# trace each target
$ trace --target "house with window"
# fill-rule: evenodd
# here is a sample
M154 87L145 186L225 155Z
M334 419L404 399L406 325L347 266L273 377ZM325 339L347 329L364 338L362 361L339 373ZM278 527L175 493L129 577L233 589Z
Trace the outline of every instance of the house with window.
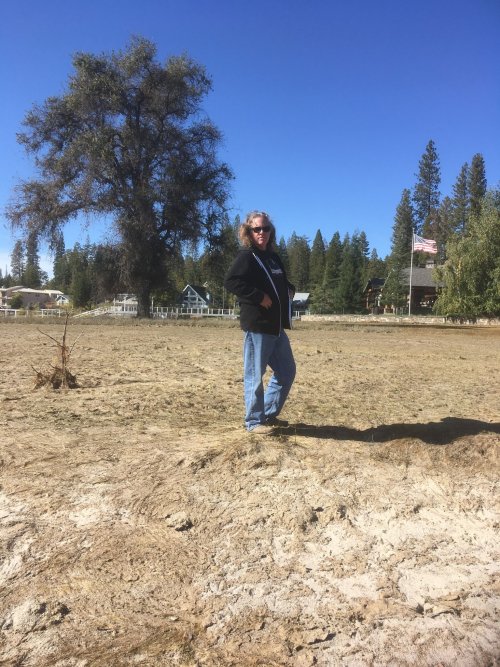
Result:
M293 298L292 305L292 310L295 314L295 312L305 313L309 309L309 305L310 293L296 292Z
M55 301L56 305L59 306L64 306L69 305L71 301L71 297L69 295L63 294L59 294L61 295L58 295Z
M19 294L22 298L22 308L31 308L38 307L43 308L56 303L58 298L64 296L60 290L46 289L45 290L39 289L27 288L20 286L13 286L15 287L3 288L0 289L1 301L1 306L5 308L9 308L12 297Z
M435 278L434 269L430 267L423 268L417 267L413 267L411 278L411 312L426 312L431 311L437 299L439 287L442 287L442 283L436 282ZM410 268L403 269L404 284L410 286Z
M180 298L180 305L184 308L207 308L211 307L211 297L206 287L202 286L187 284L183 291Z
M363 295L365 307L370 313L376 314L381 307L382 289L385 282L385 278L373 278L368 280L363 292Z
M424 268L422 267L405 268L402 272L402 284L408 287L408 293L410 288L410 272L411 274L411 296L412 300L411 307L411 312L431 312L438 295L438 290L442 285L435 280L434 267L432 264ZM373 313L381 312L384 307L381 304L385 279L379 278L374 278L368 281L364 289L364 300L366 309ZM385 310L391 310L386 305Z
M5 308L9 308L10 301L13 292L17 290L22 289L22 286L13 286L8 288L4 287L0 287L0 307Z

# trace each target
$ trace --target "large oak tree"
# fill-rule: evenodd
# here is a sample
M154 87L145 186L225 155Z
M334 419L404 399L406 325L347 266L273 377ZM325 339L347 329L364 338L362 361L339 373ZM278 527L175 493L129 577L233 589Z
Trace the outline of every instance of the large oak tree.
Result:
M135 38L125 51L99 55L78 52L73 59L74 72L70 77L66 92L34 107L26 116L19 141L34 158L37 176L18 185L7 213L13 225L24 229L28 235L56 239L65 223L82 213L111 220L119 237L122 254L122 268L129 287L138 294L138 316L148 316L151 291L162 287L168 278L168 260L179 255L184 243L195 243L206 237L213 244L220 230L231 174L227 165L219 161L216 154L221 138L219 131L202 113L201 102L211 89L211 82L204 68L186 56L171 57L163 65L156 61L156 47L145 39Z

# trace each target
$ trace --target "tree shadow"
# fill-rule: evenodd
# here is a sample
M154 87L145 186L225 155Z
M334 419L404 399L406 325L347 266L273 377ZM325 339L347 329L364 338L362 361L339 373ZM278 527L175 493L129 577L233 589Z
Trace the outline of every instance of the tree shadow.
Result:
M356 429L342 426L314 425L303 423L291 423L285 428L279 430L284 434L323 439L364 441L370 443L381 443L404 438L419 439L429 444L441 445L448 444L463 436L476 435L483 432L487 432L500 434L500 423L490 423L477 420L451 417L447 417L438 422L420 423L398 423L378 426L366 429Z

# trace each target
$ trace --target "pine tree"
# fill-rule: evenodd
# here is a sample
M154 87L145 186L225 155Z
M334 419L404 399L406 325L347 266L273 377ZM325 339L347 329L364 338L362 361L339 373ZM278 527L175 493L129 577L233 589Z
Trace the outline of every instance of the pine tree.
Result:
M368 261L370 253L369 244L365 231L362 231L358 234L356 234L359 247L363 257Z
M68 258L71 274L70 293L72 297L72 301L75 308L87 307L91 301L92 287L89 272L89 260L87 247L82 247L80 244L76 243L73 249L69 254Z
M212 243L212 247L208 247L205 251L201 259L201 268L204 280L210 285L210 293L212 297L212 304L217 307L221 307L226 305L226 294L223 285L225 275L238 251L239 244L234 232L234 226L230 224L229 219L226 219L222 226L220 234Z
M468 186L470 201L470 215L477 217L480 215L483 197L485 196L487 188L487 184L485 172L485 164L483 156L479 153L478 153L473 156L470 169Z
M29 233L26 242L26 263L24 281L25 286L31 288L40 288L42 283L42 273L39 261L38 244L38 240L36 235L32 233Z
M455 233L456 216L455 218L456 211L452 199L447 196L442 201L437 214L436 218L435 239L437 244L438 252L437 258L440 265L446 260L446 245Z
M323 284L327 291L333 292L337 285L340 265L342 258L342 244L338 230L333 235L326 252L325 259L325 271Z
M71 285L72 302L75 308L86 308L89 306L91 297L91 282L85 269L74 274Z
M334 293L338 283L339 270L342 257L342 243L338 231L333 234L331 240L325 253L325 268L322 284L316 287L311 296L311 311L314 313L334 313Z
M281 259L285 269L285 272L290 280L290 264L286 242L283 236L279 239L278 248L278 253Z
M318 230L314 239L311 251L310 258L309 283L308 289L312 293L323 281L325 266L325 254L326 250L324 241L320 230Z
M469 167L467 161L462 167L453 188L453 195L451 200L452 204L453 217L452 222L453 231L458 234L463 235L466 230L469 213L470 204L469 197Z
M289 277L290 282L294 285L297 291L306 291L309 283L309 270L310 248L306 237L302 236L297 236L294 231L287 244L287 250L289 261L290 270Z
M64 236L62 232L60 232L53 238L52 249L54 257L53 264L53 277L51 281L51 286L65 293L68 292L70 283L71 277L68 267L65 248Z
M440 167L439 160L433 140L429 140L426 149L419 163L418 179L414 189L413 200L415 209L416 229L417 233L422 234L430 238L434 238L433 234L437 212L440 200L440 193L439 188L441 179L440 174Z
M339 232L335 232L328 247L325 259L325 273L323 285L325 292L326 301L329 306L328 312L335 312L336 308L335 299L335 294L338 286L340 267L342 261L343 251L343 246Z
M91 301L94 303L101 303L105 301L111 300L118 294L126 291L122 276L122 272L121 263L122 259L120 246L100 244L93 246L90 252L89 265L89 273L91 280Z
M359 245L359 249L361 254L362 270L362 276L363 287L366 283L367 279L368 264L370 255L369 243L365 232L361 231L357 237L357 241Z
M15 283L12 277L8 272L7 268L6 266L5 271L1 280L1 285L5 288L11 287L15 285Z
M239 250L240 244L239 233L241 225L241 219L239 214L237 214L234 219L232 225L232 230L235 241L238 248Z
M409 189L404 189L396 211L391 242L391 253L388 260L388 273L382 293L382 303L397 308L404 306L407 300L408 290L403 280L402 271L410 265L413 228L414 230L414 214L412 206L410 193Z
M360 241L358 234L354 234L351 240L347 234L343 242L342 260L339 269L339 274L338 283L334 293L334 299L335 309L342 312L360 312L362 305L362 297L364 269L364 258Z
M185 284L196 285L202 285L204 281L203 278L203 273L199 256L197 254L194 250L193 253L185 256L184 261L184 272L183 281Z
M11 254L11 275L15 284L22 285L24 281L25 271L25 248L22 240L17 240Z
M376 278L385 278L387 273L387 268L386 261L382 260L378 255L377 250L374 248L371 252L370 257L368 261L367 268L366 279L367 281Z

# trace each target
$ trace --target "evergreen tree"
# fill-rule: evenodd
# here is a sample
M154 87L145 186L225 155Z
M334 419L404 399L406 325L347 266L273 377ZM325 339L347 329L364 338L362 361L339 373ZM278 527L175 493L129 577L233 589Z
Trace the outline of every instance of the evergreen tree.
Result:
M312 292L323 283L325 264L325 256L326 250L324 241L320 230L318 230L314 239L310 256L309 281L308 290Z
M323 279L323 283L315 289L312 295L312 300L311 311L317 313L331 313L335 312L334 295L338 283L340 266L342 258L342 244L338 230L333 235L325 254L325 267Z
M360 235L356 234L357 242L359 246L359 250L361 255L362 271L362 276L363 287L366 283L367 279L368 265L370 254L369 243L365 232L362 231L358 234Z
M241 224L241 219L239 214L237 214L234 219L233 226L235 237L239 242L239 231Z
M193 285L203 285L204 280L203 277L203 273L200 259L195 249L191 254L187 254L184 259L184 273L183 277L184 281L184 286L188 284Z
M11 255L11 275L15 285L23 285L25 273L25 248L22 240L17 240L14 245Z
M290 281L290 264L286 242L283 236L279 239L278 248L278 253L281 259L285 269L287 275Z
M417 233L422 234L427 237L434 238L434 230L437 212L440 200L440 193L439 189L441 180L439 160L433 140L429 140L424 153L419 163L419 171L417 175L418 179L414 189L413 200L415 209L416 229Z
M464 163L453 187L453 195L451 200L452 204L452 228L455 233L463 235L466 230L469 213L470 204L469 197L469 168L468 163Z
M387 267L386 262L379 257L376 249L374 248L371 252L369 260L368 260L366 276L366 281L376 278L386 278Z
M6 266L5 272L2 279L1 278L0 284L5 288L7 288L15 285L11 275L8 272Z
M306 237L302 236L297 236L294 231L287 244L287 250L289 261L290 270L289 277L290 282L293 284L298 292L306 291L309 283L309 270L310 248Z
M68 255L68 260L71 274L70 291L74 308L84 308L89 306L91 301L92 289L91 279L89 273L89 265L88 246L84 249L80 244L76 243L73 249Z
M32 233L29 233L26 242L26 264L24 278L24 283L26 287L37 289L40 288L45 277L42 273L39 262L38 241L36 234Z
M487 185L485 170L485 164L483 156L479 153L478 153L473 156L470 169L468 186L470 201L470 213L472 216L479 217L481 210L482 200L486 193Z
M365 232L363 230L358 234L356 234L357 240L362 256L368 261L370 254L369 243Z
M125 286L122 276L122 261L121 248L118 246L103 244L99 244L92 247L90 251L89 264L89 274L91 281L91 301L96 304L112 300L117 294L125 292Z
M154 295L154 303L158 306L165 306L178 305L179 297L187 283L185 279L185 259L180 250L172 259L169 269L170 276L169 283L160 290L155 290Z
M364 268L364 258L360 241L359 235L354 234L351 240L347 234L344 240L342 252L342 260L339 269L338 283L334 293L334 304L335 310L342 312L359 312L362 307L362 299Z
M206 282L208 282L212 299L212 305L215 307L226 307L228 297L223 286L224 277L238 251L239 245L235 232L234 226L226 219L223 225L219 236L213 240L212 247L208 247L205 251L201 259L201 269ZM233 300L230 294L231 302Z
M397 308L403 307L407 303L408 289L403 280L402 270L410 266L413 228L414 230L414 214L412 206L410 193L409 189L404 189L396 211L391 242L391 253L388 260L388 273L382 293L382 303Z
M72 280L70 288L72 297L72 303L75 308L86 308L90 306L90 302L92 291L91 281L90 280L86 269L82 269L74 274Z
M438 263L442 264L446 258L446 246L449 241L455 232L456 218L456 210L452 199L447 196L441 202L436 218L435 239L437 244L438 252L437 257Z
M71 275L68 266L65 249L64 235L60 232L54 236L52 244L52 249L54 257L53 262L53 277L51 281L51 286L65 293L69 292L69 287L71 279Z

